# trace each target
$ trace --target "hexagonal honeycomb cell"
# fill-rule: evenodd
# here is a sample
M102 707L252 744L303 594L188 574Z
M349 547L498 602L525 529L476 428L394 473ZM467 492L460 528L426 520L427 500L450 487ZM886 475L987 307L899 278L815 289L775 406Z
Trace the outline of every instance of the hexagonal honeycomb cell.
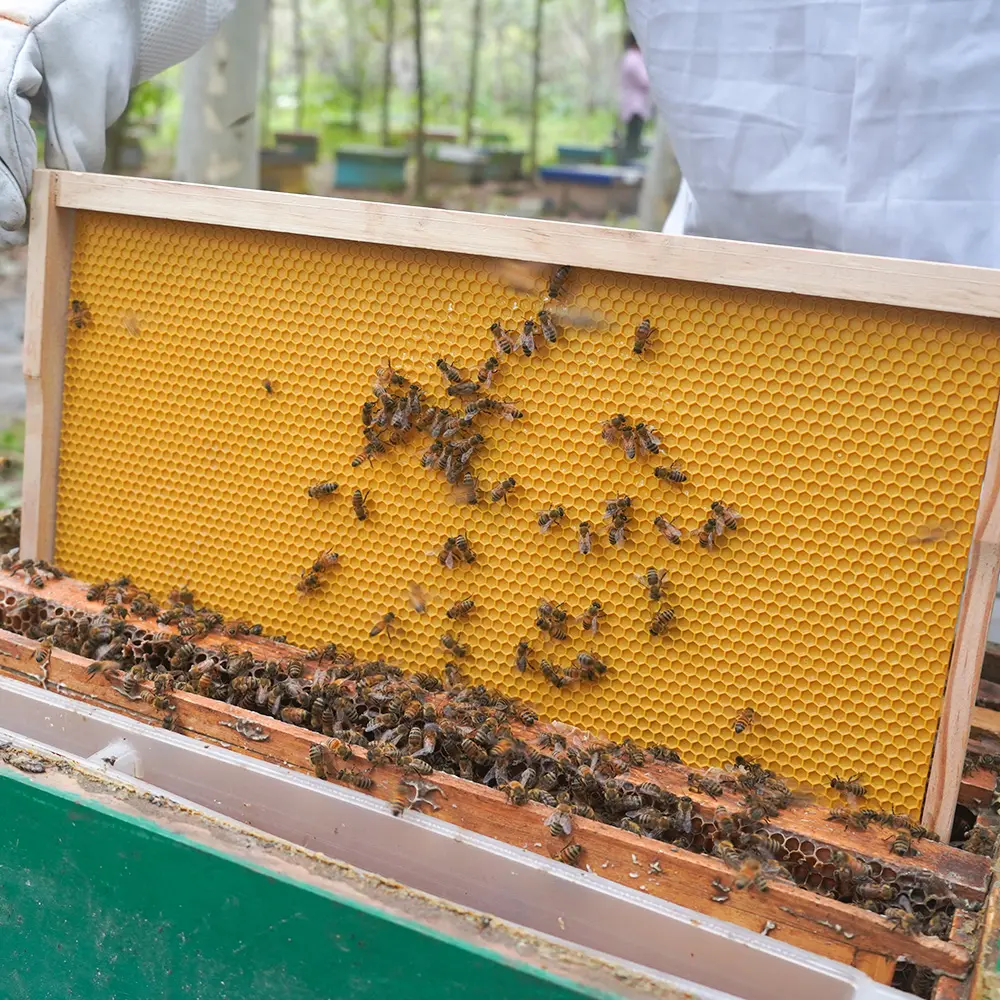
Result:
M863 776L874 801L917 812L926 779L1000 379L1000 342L988 320L574 269L558 302L603 324L564 325L558 343L503 360L492 393L523 410L523 420L481 419L487 443L473 463L482 486L514 474L518 481L508 504L455 505L443 476L421 468L424 435L356 468L350 464L363 445L359 412L371 393L374 368L387 359L440 406L450 401L435 362L441 356L472 375L492 349L491 322L516 329L543 304L545 274L530 291L515 290L491 261L464 255L79 212L71 286L92 317L83 328L69 324L58 502L57 559L74 575L88 581L127 573L156 594L188 582L204 602L308 646L333 639L363 654L439 672L448 657L438 640L446 629L470 646L465 675L533 701L544 715L609 735L675 745L692 765L718 765L747 752L819 792L831 774ZM534 656L564 666L589 649L611 668L600 682L556 690L537 672L515 672L514 647L529 638ZM691 537L670 545L651 523L657 514L695 531L717 498L741 511L745 521L708 552ZM652 425L663 439L662 455L632 460L600 439L603 422L618 411ZM608 615L594 638L571 619L567 642L545 639L534 625L539 598L561 603L574 616L599 598ZM663 639L647 632L653 609L639 577L648 566L667 569L664 601L678 617ZM610 546L603 503L621 493L635 498L627 544ZM342 557L317 592L301 597L294 584L321 551L333 548ZM435 558L445 536L466 533L478 558L449 570ZM680 461L690 480L679 487L653 477L653 465ZM642 356L632 352L632 333L647 316L656 331ZM592 555L577 553L577 525L586 518L596 526ZM559 503L566 520L541 534L535 514ZM469 595L477 605L468 621L450 622L445 609ZM406 601L410 584L423 585L431 603L420 615ZM309 499L307 487L325 479L342 484L328 500ZM391 609L400 629L371 639L371 626ZM732 721L748 705L757 711L757 724L737 736ZM368 520L354 518L352 489L368 490ZM921 536L916 524L951 526Z

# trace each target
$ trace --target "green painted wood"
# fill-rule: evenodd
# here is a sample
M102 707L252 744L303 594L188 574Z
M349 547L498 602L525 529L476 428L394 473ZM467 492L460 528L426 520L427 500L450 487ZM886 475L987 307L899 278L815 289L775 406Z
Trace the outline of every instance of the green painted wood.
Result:
M589 989L318 888L283 877L139 819L123 815L81 796L53 791L19 776L0 772L0 996L5 1000L145 1000L273 1000L446 1000L484 996L494 1000L568 1000L572 997L609 997L604 991Z

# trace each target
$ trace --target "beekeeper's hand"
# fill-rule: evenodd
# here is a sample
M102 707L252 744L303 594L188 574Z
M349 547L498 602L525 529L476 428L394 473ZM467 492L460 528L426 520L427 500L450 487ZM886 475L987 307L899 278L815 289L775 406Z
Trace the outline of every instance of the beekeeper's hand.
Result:
M31 112L46 125L45 163L48 167L84 171L101 169L105 156L105 130L123 113L132 86L193 54L213 34L236 0L0 0L0 245L22 242L26 203L37 155L36 138L28 120Z

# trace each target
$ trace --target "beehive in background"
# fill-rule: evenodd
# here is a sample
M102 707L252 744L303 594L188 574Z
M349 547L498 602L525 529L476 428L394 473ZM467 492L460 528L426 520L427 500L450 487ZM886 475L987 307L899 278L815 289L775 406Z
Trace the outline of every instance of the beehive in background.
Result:
M420 467L424 435L355 470L362 402L370 398L374 367L388 359L441 406L449 400L434 361L441 356L472 373L492 348L491 322L517 328L543 302L544 278L531 292L515 291L491 262L470 256L79 212L70 294L88 305L90 323L69 329L59 483L57 560L87 581L127 573L157 594L188 582L204 602L308 646L333 639L365 656L383 656L412 668L439 671L448 657L438 639L447 628L472 648L462 665L468 676L533 701L545 715L603 733L677 745L688 763L719 766L737 752L755 754L801 782L822 786L831 773L864 775L876 800L915 812L922 798L1000 379L1000 347L991 321L577 269L566 284L565 304L603 318L603 327L566 328L558 344L504 361L492 393L524 410L523 421L481 420L488 443L475 462L481 485L518 477L510 504L455 505L443 477ZM602 423L618 411L653 425L664 440L664 461L681 460L691 480L681 489L654 479L650 460L631 461L599 438ZM717 498L744 512L745 524L715 552L667 544L651 523L657 513L695 529ZM557 692L537 674L514 671L514 646L529 638L535 655L565 666L581 650L593 651L611 666L602 682ZM568 642L545 641L533 624L540 597L579 613L596 597L609 615L595 639L572 625ZM651 565L669 571L665 600L679 617L665 640L647 633L652 606L637 576ZM635 498L628 544L608 545L603 501L621 492ZM294 587L301 571L329 547L342 557L318 593L302 598ZM471 540L477 562L448 570L435 559L444 537L461 531ZM647 316L657 331L643 357L633 355L631 332ZM599 527L593 555L577 553L576 526L586 518ZM543 535L535 512L556 503L567 508L567 520ZM446 607L470 595L478 606L467 623L447 622ZM749 704L762 716L750 733L736 737L731 720ZM390 609L398 615L399 634L368 638L372 625ZM406 601L409 584L422 584L433 601L422 617ZM330 500L309 499L307 486L331 478L342 486ZM937 541L913 542L920 524L954 526ZM368 489L369 520L354 518L349 493Z

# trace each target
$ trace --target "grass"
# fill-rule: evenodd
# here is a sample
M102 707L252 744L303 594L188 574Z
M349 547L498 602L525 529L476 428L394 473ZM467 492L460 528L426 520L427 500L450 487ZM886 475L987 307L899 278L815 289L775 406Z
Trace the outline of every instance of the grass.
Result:
M0 459L4 460L0 473L0 512L21 505L23 466L23 455L25 428L23 419L12 423L0 432Z

